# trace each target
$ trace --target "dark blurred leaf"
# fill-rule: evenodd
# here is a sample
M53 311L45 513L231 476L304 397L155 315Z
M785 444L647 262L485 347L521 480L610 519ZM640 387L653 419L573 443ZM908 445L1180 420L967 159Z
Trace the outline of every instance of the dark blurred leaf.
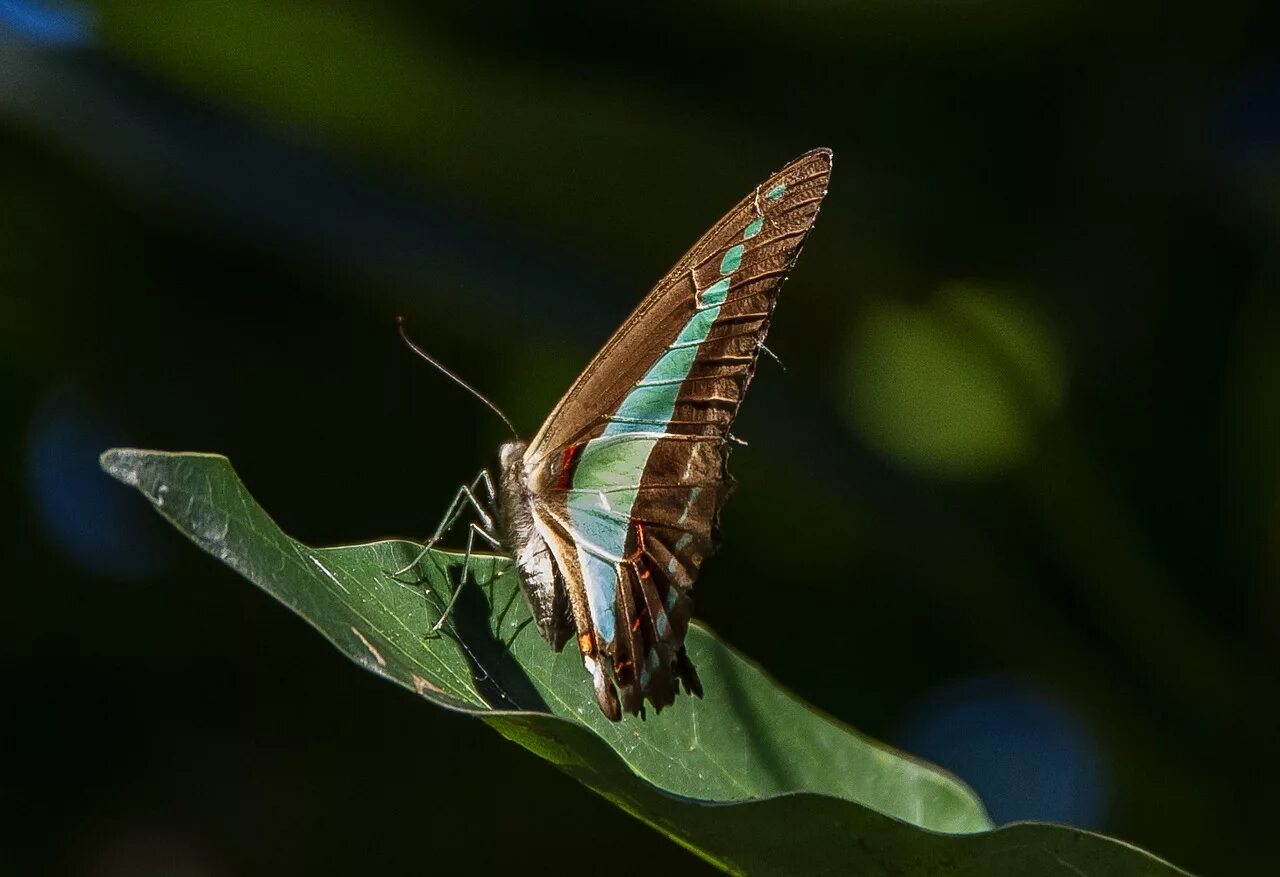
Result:
M480 716L489 724L707 860L737 873L1172 874L1181 872L1136 849L1104 837L1063 827L1024 824L993 831L982 807L967 789L936 769L902 755L812 711L699 626L690 630L689 647L708 691L705 700L685 698L662 715L610 724L598 712L578 656L570 649L556 656L538 636L505 559L486 555L475 560L475 573L484 586L464 592L450 636L427 636L461 558L434 552L426 560L427 590L398 583L383 572L408 562L420 547L404 540L316 550L291 540L257 507L223 456L119 449L102 455L103 469L146 495L161 513L205 549L289 606L356 662L440 705Z

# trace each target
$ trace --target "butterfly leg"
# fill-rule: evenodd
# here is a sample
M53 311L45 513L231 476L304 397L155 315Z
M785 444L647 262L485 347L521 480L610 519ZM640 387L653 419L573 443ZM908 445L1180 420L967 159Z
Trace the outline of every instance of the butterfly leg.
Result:
M486 533L494 529L493 515L491 511L496 504L495 491L491 477L486 469L482 469L478 476L469 484L460 487L436 529L419 553L407 564L401 568L387 573L391 577L396 578L415 568L429 552L453 526L469 504L473 508L483 522ZM486 489L488 502L483 504L476 495L482 484ZM489 505L489 511L484 506Z
M468 580L471 570L470 566L475 538L478 535L492 547L498 550L501 546L497 539L474 522L470 522L464 556L463 567L459 581L441 615L432 628L432 633L438 633L448 619Z

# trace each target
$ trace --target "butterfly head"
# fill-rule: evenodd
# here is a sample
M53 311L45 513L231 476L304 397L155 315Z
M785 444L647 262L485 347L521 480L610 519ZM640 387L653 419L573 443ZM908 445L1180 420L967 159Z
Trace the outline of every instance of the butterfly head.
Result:
M518 438L505 442L500 446L499 453L500 466L503 473L509 472L513 466L521 464L528 443Z

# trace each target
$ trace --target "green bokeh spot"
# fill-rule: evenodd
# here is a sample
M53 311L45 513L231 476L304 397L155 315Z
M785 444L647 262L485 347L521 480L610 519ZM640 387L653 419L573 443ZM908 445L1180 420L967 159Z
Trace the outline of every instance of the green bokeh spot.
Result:
M1065 387L1065 367L1049 331L1025 303L1010 295L974 285L945 285L925 307L883 302L869 307L856 328L849 352L846 413L867 442L899 463L927 475L957 478L977 477L1018 465L1034 448L1037 427L1061 408Z

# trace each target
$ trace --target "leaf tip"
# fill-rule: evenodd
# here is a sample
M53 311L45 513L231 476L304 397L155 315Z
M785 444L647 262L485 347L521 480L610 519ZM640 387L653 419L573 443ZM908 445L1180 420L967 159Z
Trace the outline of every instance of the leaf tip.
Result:
M136 449L126 448L110 448L99 455L99 465L105 473L130 486L139 487L138 462L143 452Z

